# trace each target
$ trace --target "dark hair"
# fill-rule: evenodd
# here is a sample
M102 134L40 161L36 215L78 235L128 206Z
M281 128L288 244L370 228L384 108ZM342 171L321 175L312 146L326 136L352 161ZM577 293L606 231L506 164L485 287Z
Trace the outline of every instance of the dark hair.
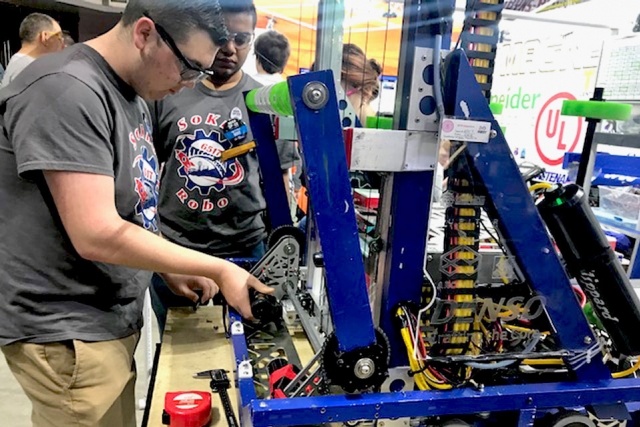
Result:
M146 13L166 30L177 43L183 43L187 42L193 31L201 30L207 32L213 41L217 43L228 35L218 0L129 0L122 17L122 24L127 27L135 23Z
M341 81L361 91L364 99L369 102L377 97L379 93L379 78L383 70L379 63L374 59L368 59L362 49L356 45L352 44L345 44L343 47L343 54L341 74Z
M51 17L45 14L39 13L31 13L22 22L19 28L19 36L22 42L33 42L42 31L52 31L55 20Z
M248 14L252 16L254 30L257 24L257 12L253 0L218 0L220 4L223 14Z
M288 61L290 54L290 45L288 39L282 34L276 31L267 31L256 38L254 45L254 50L258 61L264 70L270 74L281 73L284 69Z
M64 42L67 47L71 46L75 44L75 41L68 30L63 30L63 36Z

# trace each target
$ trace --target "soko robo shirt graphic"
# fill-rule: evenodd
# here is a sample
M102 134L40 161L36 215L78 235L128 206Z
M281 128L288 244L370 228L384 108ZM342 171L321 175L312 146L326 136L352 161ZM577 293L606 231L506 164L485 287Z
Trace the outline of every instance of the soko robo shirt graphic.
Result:
M198 128L193 135L181 135L178 139L178 147L175 152L176 158L181 165L178 169L178 175L185 179L185 187L189 190L198 190L201 196L208 196L213 188L219 193L228 186L236 185L244 180L244 170L238 159L223 159L223 153L232 147L232 142L221 136L218 130L207 131Z
M184 187L176 195L181 202L193 209L201 210L205 212L213 210L214 203L220 209L226 208L229 202L225 190L229 190L245 181L247 172L238 157L229 156L227 151L244 143L248 134L248 126L242 121L243 115L238 107L232 109L227 120L218 114L196 115L181 118L177 123L179 129L182 133L176 139L174 154L178 163L177 172L178 176L184 180ZM197 193L201 197L213 196L214 200L205 199L200 202L189 197Z

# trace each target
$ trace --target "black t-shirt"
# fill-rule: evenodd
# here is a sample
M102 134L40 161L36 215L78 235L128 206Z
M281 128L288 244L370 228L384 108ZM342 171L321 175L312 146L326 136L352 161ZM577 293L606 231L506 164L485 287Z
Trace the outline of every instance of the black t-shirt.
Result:
M95 50L82 43L60 52L41 58L26 69L8 86L0 91L0 244L0 346L16 341L49 342L73 339L98 341L122 338L135 332L141 328L144 292L150 281L150 272L83 260L74 249L60 219L42 174L44 170L81 172L112 176L115 184L115 202L118 213L124 219L157 234L158 164L152 140L150 115L146 105Z
M214 255L228 257L244 253L266 238L265 224L262 215L266 205L260 184L260 175L256 150L225 160L221 157L225 151L253 141L243 92L262 86L246 74L236 86L228 90L212 90L199 83L194 90L185 90L153 105L154 139L160 160L164 165L161 181L159 212L163 235L170 240L190 248ZM294 164L283 160L299 158L294 152L295 146L290 142L290 150L279 147L282 167L286 168Z

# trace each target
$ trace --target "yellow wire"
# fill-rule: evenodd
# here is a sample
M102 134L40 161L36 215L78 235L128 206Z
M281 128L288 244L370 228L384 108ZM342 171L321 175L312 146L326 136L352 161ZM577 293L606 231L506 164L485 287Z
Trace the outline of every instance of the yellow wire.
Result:
M634 365L630 368L626 370L618 372L612 374L612 377L616 379L626 377L634 373L639 369L640 369L640 357L639 357Z
M432 388L443 390L448 390L453 388L450 384L446 384L433 377L428 371L424 371L414 375L414 377L418 386L421 390L428 390ZM411 337L408 328L401 328L401 334L406 347L411 369L415 372L421 371L424 367L414 356L413 346Z
M512 325L506 324L502 325L502 326L508 329L521 332L527 332L527 333L536 331L543 335L550 335L550 332L545 331L543 332L535 330L528 328Z
M529 192L532 192L539 189L550 189L554 186L548 183L537 183L529 187Z
M564 363L562 359L558 358L556 359L524 359L521 364L528 365L563 365Z

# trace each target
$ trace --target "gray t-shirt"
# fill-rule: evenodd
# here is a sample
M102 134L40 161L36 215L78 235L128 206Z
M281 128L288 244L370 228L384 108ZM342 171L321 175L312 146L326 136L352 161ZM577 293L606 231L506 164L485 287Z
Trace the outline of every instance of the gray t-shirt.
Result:
M245 103L243 97L243 92L262 86L245 73L238 85L228 90L218 91L209 89L202 83L192 90L185 90L152 106L154 120L154 139L159 158L164 167L162 174L159 206L162 234L170 240L193 249L223 257L239 256L266 238L265 223L262 216L266 205L260 184L259 166L256 151L223 161L222 154L227 150L253 141ZM289 147L279 145L279 154L284 168L290 167L283 159L292 159L296 156L292 142Z
M0 92L0 308L0 345L21 341L41 343L73 339L88 341L110 340L128 336L141 328L144 292L150 281L151 272L89 261L81 258L75 250L62 224L42 174L43 170L73 171L110 176L114 179L116 208L122 218L154 232L158 231L157 218L158 178L157 161L151 135L151 123L147 106L95 50L79 43L59 53L44 57L25 70L14 83Z
M9 62L6 70L2 78L2 81L0 85L0 89L1 89L8 85L12 81L30 64L36 59L26 54L17 53L12 56Z

